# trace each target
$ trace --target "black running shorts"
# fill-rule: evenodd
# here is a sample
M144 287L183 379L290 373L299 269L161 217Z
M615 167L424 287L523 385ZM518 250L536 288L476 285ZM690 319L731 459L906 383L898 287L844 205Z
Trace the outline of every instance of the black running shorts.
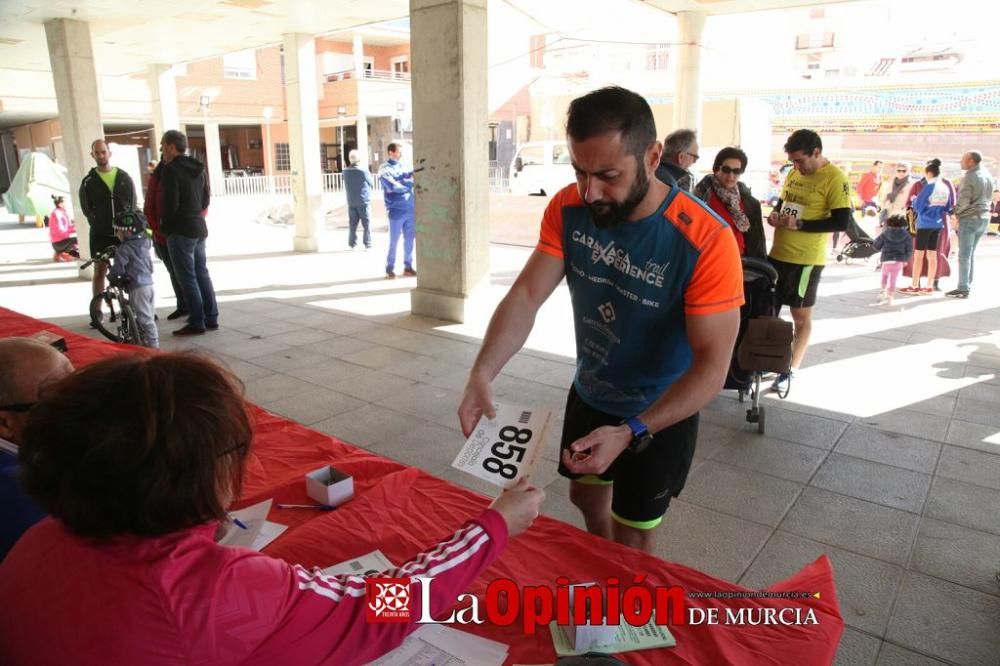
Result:
M776 291L780 304L794 308L806 308L815 306L823 266L794 264L768 257L770 262L777 272L778 276Z
M612 516L618 522L641 529L652 529L660 523L672 497L678 496L685 484L695 449L698 427L698 413L657 433L644 452L638 454L628 450L623 451L602 475L577 475L572 473L560 462L559 473L563 476L588 485L613 485ZM621 424L622 418L589 407L572 387L568 394L561 445L561 449L568 449L571 444L601 426Z

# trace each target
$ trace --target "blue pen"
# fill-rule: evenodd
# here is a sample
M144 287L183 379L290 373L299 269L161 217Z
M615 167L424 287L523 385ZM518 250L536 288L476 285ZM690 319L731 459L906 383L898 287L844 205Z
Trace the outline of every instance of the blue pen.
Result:
M230 517L231 521L238 527L244 530L248 530L248 528L242 521L235 517L231 516Z

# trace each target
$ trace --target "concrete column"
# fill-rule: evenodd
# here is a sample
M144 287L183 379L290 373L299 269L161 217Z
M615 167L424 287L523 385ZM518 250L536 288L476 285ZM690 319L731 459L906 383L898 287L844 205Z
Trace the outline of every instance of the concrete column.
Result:
M173 66L164 64L153 64L148 67L147 79L151 95L155 140L153 144L154 154L157 154L157 148L164 132L171 129L180 130L179 111Z
M89 225L83 214L78 195L79 185L93 163L90 154L92 141L104 136L100 107L100 96L88 23L65 19L54 19L45 23L47 45L56 94L75 220L77 226L81 256L90 257ZM92 270L80 271L83 277L92 275Z
M355 34L353 40L354 76L358 83L358 90L356 116L356 125L357 147L359 158L359 166L367 166L369 162L369 139L367 131L367 115L364 107L366 84L364 79L363 54L363 44L361 35Z
M489 275L488 230L489 210L487 174L488 169L487 104L487 0L410 0L412 87L414 134L414 167L425 166L416 176L416 211L418 288L411 293L412 313L463 323L476 291L486 284Z
M688 128L697 130L701 128L703 100L701 77L701 42L706 16L700 12L678 12L679 45L675 76L675 89L673 115L673 129Z
M318 239L322 221L322 179L319 148L320 141L319 130L316 55L313 35L301 33L283 34L285 61L285 80L288 116L288 125L292 191L294 204L295 229L294 250L301 252L314 252L318 250Z
M221 144L218 122L210 122L206 120L204 124L204 131L206 147L206 164L210 185L213 192L222 195L225 187L221 153Z

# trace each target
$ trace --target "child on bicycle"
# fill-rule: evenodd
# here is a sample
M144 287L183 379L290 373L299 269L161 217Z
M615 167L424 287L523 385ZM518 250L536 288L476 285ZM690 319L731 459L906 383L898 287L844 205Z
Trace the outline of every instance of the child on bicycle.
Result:
M150 240L146 232L146 221L140 214L134 211L127 211L116 216L113 225L114 233L121 243L116 252L114 261L108 275L111 281L123 280L146 347L159 348L158 329L154 319L155 313L153 279L153 270L150 247Z
M909 260L913 252L913 238L909 232L907 218L901 214L896 214L888 217L885 222L884 231L874 240L874 248L881 251L881 288L879 300L879 304L892 305L896 289L897 280L903 268Z

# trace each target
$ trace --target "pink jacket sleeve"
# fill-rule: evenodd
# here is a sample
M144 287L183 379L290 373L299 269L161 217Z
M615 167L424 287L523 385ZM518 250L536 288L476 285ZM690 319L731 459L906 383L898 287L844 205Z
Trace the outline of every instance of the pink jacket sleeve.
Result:
M188 655L192 663L216 663L234 661L245 664L303 663L348 665L367 663L398 646L417 626L422 602L419 585L411 585L410 622L367 622L366 613L365 578L351 575L328 576L248 551L237 551L242 555L223 567L212 591L213 599L199 604L201 611L181 618L197 654ZM430 604L433 615L438 615L455 604L457 598L501 553L509 536L503 516L492 510L488 510L447 538L395 569L383 573L385 577L400 578L433 577Z

